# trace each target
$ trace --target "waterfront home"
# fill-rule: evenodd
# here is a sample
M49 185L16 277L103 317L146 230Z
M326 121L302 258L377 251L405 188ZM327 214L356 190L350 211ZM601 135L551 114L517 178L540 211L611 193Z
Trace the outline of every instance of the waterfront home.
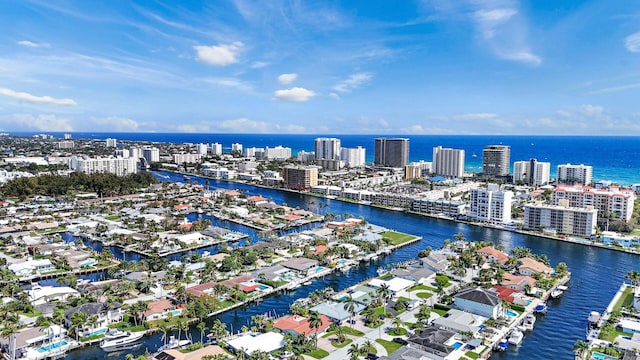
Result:
M439 329L449 330L460 333L475 333L479 331L484 322L487 318L463 311L455 309L450 309L445 316L437 317L432 323L433 326Z
M219 357L223 359L227 358L229 359L234 358L227 353L224 349L217 345L210 345L191 352L183 353L176 349L171 349L162 351L161 353L155 356L155 359L162 360L199 360L204 358L207 356L212 356L215 358Z
M496 292L498 296L501 300L507 301L507 302L519 305L526 306L529 299L525 294L518 290L500 285L496 285L492 287Z
M19 277L26 277L31 275L42 274L52 272L56 270L54 266L49 259L41 259L35 260L30 257L25 262L17 263L9 265L8 269L15 273Z
M73 346L78 345L76 341L70 338L66 335L67 329L54 324L46 328L34 327L29 327L18 331L15 335L15 343L9 344L13 340L5 337L0 337L0 346L5 354L11 354L15 348L16 359L43 359L62 355ZM51 346L51 344L59 344L59 346Z
M110 324L122 321L123 317L123 313L121 309L121 305L118 303L106 304L108 303L86 303L73 308L69 309L64 312L64 318L65 326L69 327L73 326L72 317L75 313L84 313L88 318L96 316L96 320L94 323L90 324L86 322L76 329L76 334L81 337L89 336L100 333L104 333L109 324Z
M174 317L182 315L183 309L182 305L175 306L172 301L167 299L161 299L163 300L153 301L148 304L148 310L142 313L143 319L149 321L169 318L170 316Z
M640 334L640 321L636 319L628 318L623 318L618 324L618 326L623 332L633 334Z
M640 286L635 286L633 289L633 295L634 293L632 304L636 312L640 312Z
M439 251L432 251L428 256L420 259L422 266L434 272L439 272L444 271L448 267L449 261L446 253Z
M287 280L291 278L291 270L279 264L278 264L263 268L262 268L254 272L252 275L258 279L273 281Z
M431 359L436 354L431 353L412 347L407 346L403 346L389 355L380 357L380 360L420 360Z
M186 292L194 296L199 297L205 295L212 295L214 291L214 287L219 284L215 281L211 281L209 282L193 286L186 289Z
M616 344L616 348L628 351L635 355L635 354L640 347L640 333L633 333L633 336L622 335L618 335L612 342ZM636 359L636 357L632 357L632 359ZM623 360L628 358L624 357Z
M518 275L506 272L504 272L503 279L500 284L505 287L519 291L525 291L528 285L532 289L536 286L536 281L533 277L529 276Z
M283 333L290 333L296 336L300 335L304 335L308 336L312 334L318 334L318 337L325 332L332 322L327 316L320 314L319 316L322 323L317 329L311 327L309 318L298 315L288 315L280 318L274 322L273 327L279 329Z
M406 290L416 284L416 282L398 277L395 277L388 280L384 280L375 278L369 281L368 285L374 288L380 288L384 285L387 285L393 296L397 296L401 292Z
M345 308L345 304L341 302L326 301L328 302L323 302L311 308L312 311L316 311L320 314L327 316L332 321L338 324L340 324L351 317L351 315ZM358 313L365 309L365 306L359 303L355 303L354 310L355 313Z
M44 304L55 301L64 301L71 297L80 295L80 293L76 290L67 286L56 287L50 286L41 286L37 285L33 286L31 290L28 290L28 298L30 303L34 306Z
M431 283L434 279L436 273L430 269L426 268L412 268L404 269L400 268L392 270L391 274L397 277L412 281L419 284L426 284Z
M456 333L448 330L440 329L430 326L411 336L408 339L410 347L419 349L428 353L426 358L431 359L444 359L453 352L455 348L447 344L451 342Z
M476 251L480 255L484 256L487 262L498 263L502 265L505 265L509 259L509 256L502 251L498 250L491 246L486 246Z
M501 301L496 292L478 287L476 288L468 288L461 291L454 296L454 306L461 310L465 311L488 318L497 318L502 312Z
M552 268L539 261L533 259L529 257L525 257L518 259L518 271L521 275L530 276L536 273L541 273L547 275L552 274L553 270Z
M377 288L371 287L364 285L356 285L349 293L354 302L367 306L373 302L377 301Z
M227 280L220 282L219 284L223 285L229 288L233 288L237 285L239 289L246 293L252 292L258 288L258 284L254 281L256 280L254 276L250 274L243 274Z
M284 345L284 336L281 334L273 332L267 332L259 335L247 334L226 342L236 352L242 351L247 355L250 355L257 351L268 353L281 349Z
M289 269L293 270L303 276L307 276L311 273L315 271L318 266L318 261L313 259L303 258L292 258L279 264Z

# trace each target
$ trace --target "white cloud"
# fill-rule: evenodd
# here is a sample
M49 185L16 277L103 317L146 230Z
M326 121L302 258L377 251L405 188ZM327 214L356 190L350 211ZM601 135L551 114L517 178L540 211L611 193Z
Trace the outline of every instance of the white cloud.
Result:
M498 54L503 59L516 61L530 64L536 66L540 65L542 63L542 59L538 56L528 51L499 51Z
M287 125L286 129L288 133L305 133L307 132L305 127L300 125L290 124L291 125Z
M628 51L633 52L635 53L640 52L640 32L636 32L636 33L630 35L626 37L625 41L625 45Z
M472 15L480 28L482 36L486 39L492 39L496 34L496 28L501 24L507 21L518 13L515 9L505 8L499 8L488 10L483 9L477 11Z
M23 101L35 103L52 105L67 106L76 106L77 104L74 100L67 98L58 99L48 96L37 96L24 92L18 92L8 88L4 88L0 87L0 95L2 95Z
M8 130L31 131L75 131L71 119L65 118L61 118L56 115L50 114L41 114L37 115L29 114L12 114L10 115L0 116L0 125L3 129Z
M303 102L307 101L316 95L315 91L310 90L300 87L292 87L294 88L279 90L275 91L274 95L275 95L274 99L279 101L296 102Z
M332 92L332 93L329 94L329 96L337 100L340 100L340 96L337 94Z
M217 124L217 127L220 131L234 133L266 133L272 130L272 128L268 122L258 121L251 120L246 118L237 118L239 119L226 120L222 121Z
M281 84L289 84L296 80L298 76L298 74L294 73L290 73L286 74L282 74L278 76L278 82Z
M99 118L91 118L88 122L90 127L85 130L99 130L119 132L139 131L139 125L137 121L127 118L112 116L111 117Z
M218 66L226 66L238 62L237 56L244 46L242 42L236 42L229 44L224 44L208 46L196 46L192 47L196 50L198 60L211 65Z
M469 113L467 114L457 115L453 117L454 119L459 120L478 120L493 119L497 117L497 115L492 113Z
M372 79L373 75L370 73L356 73L349 76L349 78L336 85L333 89L340 92L350 92L353 90L358 88L367 83Z
M242 91L248 92L253 90L253 85L247 82L245 82L236 78L206 78L202 80L205 81L204 82L219 86L230 87L235 88Z
M262 61L254 61L250 66L251 68L256 69L263 68L269 65L269 63Z
M18 41L17 44L25 47L34 48L49 48L51 47L50 44L46 43L36 43L26 40L21 40L23 41Z

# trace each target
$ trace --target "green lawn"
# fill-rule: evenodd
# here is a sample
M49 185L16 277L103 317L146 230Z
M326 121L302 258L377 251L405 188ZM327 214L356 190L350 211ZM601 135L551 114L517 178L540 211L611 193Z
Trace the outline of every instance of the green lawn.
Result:
M399 349L402 345L398 343L395 342L382 339L376 339L375 341L377 342L384 347L388 355L392 354L394 352Z
M399 245L413 240L417 238L416 237L412 235L397 232L391 231L387 231L381 233L383 240L387 241L390 245Z
M432 309L431 311L436 313L441 316L445 316L447 314L447 310L439 309Z
M334 340L331 341L332 346L336 347L337 348L341 348L345 346L346 346L352 342L352 339L347 338L343 343L339 343L338 341Z
M307 355L316 359L321 359L328 356L329 354L328 352L322 349L317 349L311 352L305 353L305 355Z
M388 333L391 335L395 336L399 336L406 335L408 331L407 330L407 329L401 327L397 329L394 329L396 328L390 330Z
M416 296L421 299L429 299L433 294L429 292L420 292L419 294L418 292Z
M409 289L410 292L420 290L427 290L433 292L437 291L437 289L432 287L421 284L417 284L419 285L415 285Z
M478 359L479 356L480 355L471 351L467 351L464 355L472 359Z
M358 337L360 337L364 335L364 333L358 330L354 329L352 330L350 327L346 326L342 326L343 334L348 335L352 335ZM327 338L336 334L336 331L330 331L321 336L323 338Z
M387 274L384 274L378 277L378 279L384 280L389 279L393 277L393 275L389 273L385 273Z
M111 215L104 218L107 220L112 221L116 221L120 220L120 217L117 215Z
M623 307L631 305L634 296L633 291L633 287L628 286L630 287L626 287L622 295L618 300L614 306L613 309L614 312L619 310Z
M625 336L630 337L634 334L630 334L617 329L616 329L609 334L606 334L601 332L599 338L606 341L611 342L613 342L617 336Z

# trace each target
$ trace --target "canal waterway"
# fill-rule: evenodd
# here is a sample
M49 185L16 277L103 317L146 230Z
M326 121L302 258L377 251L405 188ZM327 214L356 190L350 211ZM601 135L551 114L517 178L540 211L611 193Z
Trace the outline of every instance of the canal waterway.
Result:
M248 324L252 316L259 314L287 314L290 305L295 299L306 296L312 291L330 286L338 291L376 275L376 270L381 266L415 258L418 251L430 246L435 249L443 245L445 239L452 239L455 233L463 233L467 239L475 241L490 241L504 246L506 250L516 247L529 247L534 253L546 254L553 265L561 261L566 262L572 272L569 288L561 298L549 301L549 310L546 316L539 317L533 332L526 335L522 344L517 348L511 346L505 353L494 353L493 359L573 359L572 347L576 339L584 339L586 319L591 310L603 311L629 270L638 269L639 256L605 249L595 248L500 230L475 226L350 203L235 183L210 180L211 188L238 189L248 195L261 195L281 204L308 209L319 213L348 214L358 217L363 216L368 222L423 237L420 242L401 248L389 255L368 263L362 263L346 274L338 272L316 280L311 285L300 288L292 292L274 295L259 303L225 313L218 316L229 328L235 331ZM107 355L96 346L74 351L68 354L67 359L103 359ZM146 338L140 347L130 350L135 355L155 351L162 343L160 332ZM165 181L183 181L182 175L161 172L159 179ZM246 228L229 228L248 233L252 242L258 240L257 233ZM124 359L127 353L109 354L107 358ZM199 339L199 332L192 328L192 336L195 342ZM192 181L204 184L204 179L192 176ZM122 255L119 250L112 249L118 258Z

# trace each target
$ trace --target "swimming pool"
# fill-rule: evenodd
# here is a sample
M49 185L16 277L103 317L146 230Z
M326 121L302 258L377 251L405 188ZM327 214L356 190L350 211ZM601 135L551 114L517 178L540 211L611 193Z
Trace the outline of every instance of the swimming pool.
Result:
M269 287L265 285L261 284L258 284L258 288L261 290L265 290L269 289Z
M347 261L344 259L340 259L342 260L338 260L337 263L339 265L341 265L345 263Z
M68 344L66 341L60 341L62 342L55 343L45 346L39 348L38 351L40 353L44 353L49 351L53 349L56 349L60 347L65 346Z
M459 349L463 344L461 342L456 342L451 345L454 349L458 350L456 349Z
M324 270L324 268L320 266L319 266L315 268L316 272L320 272L320 271Z
M519 314L514 311L509 309L505 311L505 314L510 317L517 317L518 315Z
M345 301L350 297L347 295L343 295L336 300L340 301Z
M619 359L617 357L613 357L608 355L597 352L592 352L592 354L591 354L593 359L602 360L615 360Z

